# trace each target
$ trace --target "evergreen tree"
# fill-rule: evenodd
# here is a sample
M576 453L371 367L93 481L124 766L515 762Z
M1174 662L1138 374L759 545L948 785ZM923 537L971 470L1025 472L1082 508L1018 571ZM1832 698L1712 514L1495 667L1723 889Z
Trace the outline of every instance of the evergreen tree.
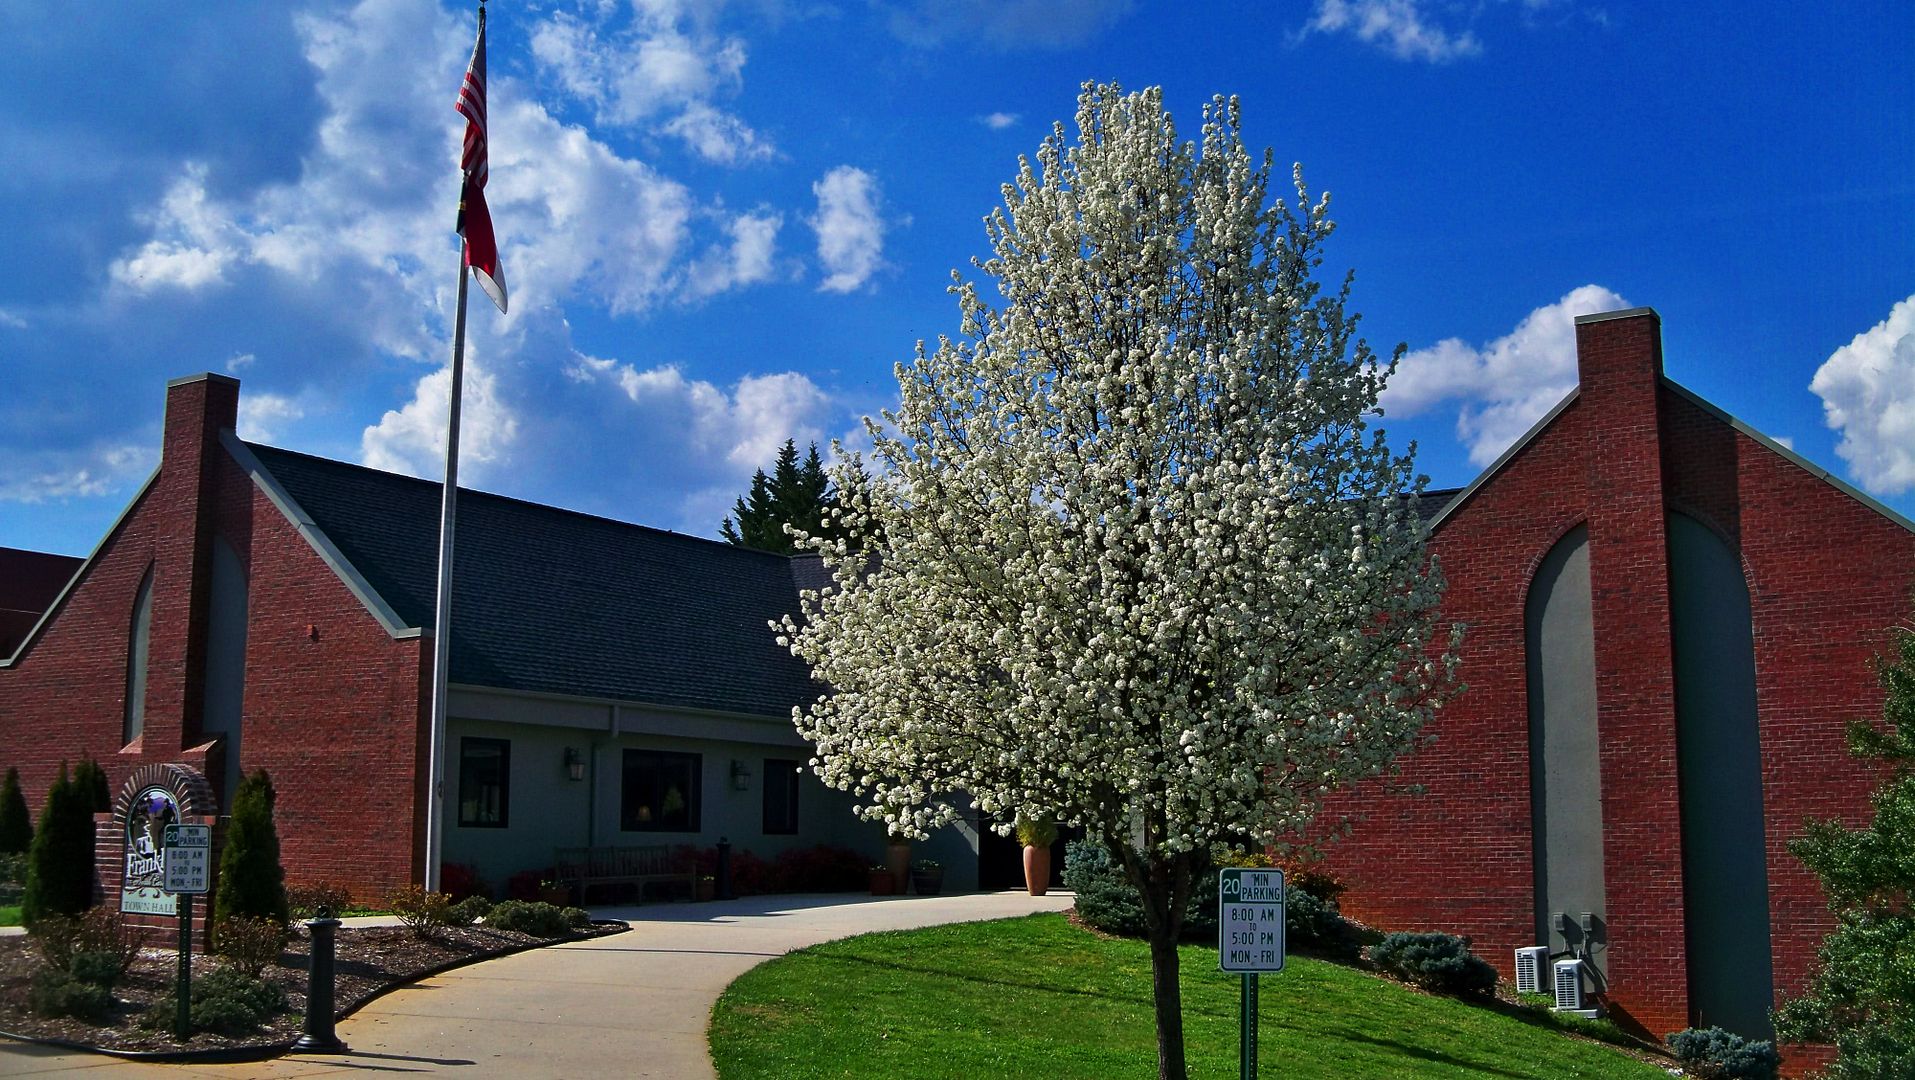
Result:
M1819 878L1838 923L1819 950L1820 965L1805 995L1786 1003L1776 1016L1778 1033L1788 1040L1834 1043L1840 1057L1826 1075L1836 1080L1885 1080L1915 1076L1915 627L1902 627L1896 633L1897 660L1880 665L1880 679L1887 692L1883 727L1856 720L1847 733L1852 754L1884 764L1888 776L1871 797L1876 816L1865 828L1850 830L1833 821L1812 821L1790 850Z
M732 544L792 555L798 550L792 538L785 533L784 526L789 523L809 535L835 538L839 531L827 522L828 515L837 507L837 498L814 442L801 464L794 440L788 439L779 450L770 477L761 469L755 473L749 493L735 502L733 514L721 524L721 536Z
M91 907L94 875L94 832L89 795L71 778L64 762L57 779L51 787L29 850L26 881L22 901L22 920L28 927L47 915L78 915Z
M283 925L291 920L274 818L276 793L268 772L259 770L242 780L235 793L220 860L213 915L216 922L235 917L271 918Z
M104 813L112 810L110 789L107 777L102 767L92 757L82 758L74 773L74 784L85 796L92 813Z
M32 822L20 783L18 769L10 767L0 788L0 854L14 854L27 852L34 834Z

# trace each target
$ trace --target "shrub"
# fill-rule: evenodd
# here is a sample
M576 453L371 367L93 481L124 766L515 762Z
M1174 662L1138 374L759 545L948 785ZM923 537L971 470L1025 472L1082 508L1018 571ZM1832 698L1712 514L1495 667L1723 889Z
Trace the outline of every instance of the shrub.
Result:
M73 972L77 958L83 955L112 957L115 969L107 985L115 984L137 957L143 942L143 931L125 924L117 912L106 906L90 910L82 917L48 916L41 919L29 931L47 969L62 972Z
M286 996L275 984L250 976L232 967L221 967L194 978L191 987L190 1020L192 1028L234 1036L245 1035L256 1029L263 1021L286 1007ZM177 1020L177 988L174 993L155 1002L140 1018L139 1025L152 1029L170 1029Z
M107 986L81 980L67 971L48 968L35 974L30 984L28 998L29 1007L38 1015L51 1018L70 1017L97 1023L105 1018L113 1003L112 993Z
M28 867L22 901L22 922L29 927L49 915L79 915L91 906L94 874L94 832L90 796L76 785L64 764L49 793L29 849Z
M468 926L489 915L495 905L483 895L472 895L450 905L446 914L448 926Z
M217 953L246 975L257 978L266 967L277 962L288 939L288 927L269 918L240 916L223 920L218 923L214 937Z
M1370 959L1381 969L1430 990L1450 994L1486 994L1492 992L1497 980L1495 969L1471 951L1469 939L1439 932L1412 933L1397 932L1386 935L1369 949Z
M409 884L394 891L387 899L386 906L415 936L423 938L430 937L440 928L451 925L451 898L444 893L429 891L418 885Z
M1066 846L1064 885L1076 894L1075 909L1083 922L1103 932L1132 937L1145 937L1146 927L1142 901L1127 877L1120 861L1098 842L1077 839ZM1217 877L1207 858L1197 854L1192 857L1192 886L1184 917L1183 936L1186 940L1217 942Z
M827 845L785 850L775 858L762 891L808 893L864 891L868 886L868 864L864 856L847 848ZM752 895L741 887L736 879L738 853L734 853L734 892L740 895Z
M548 867L536 870L527 870L516 873L507 880L506 895L508 900L529 901L538 900L542 883L553 879L555 872L554 868Z
M1020 814L1015 820L1015 835L1020 846L1049 848L1057 839L1057 828L1055 823L1046 818L1028 818Z
M1692 1028L1669 1034L1666 1042L1689 1073L1707 1080L1776 1080L1781 1058L1772 1042L1749 1040L1718 1027L1700 1029Z
M351 894L343 887L324 883L287 889L289 912L293 918L306 919L320 917L322 912L336 917L352 906Z
M290 921L290 911L273 814L276 794L268 772L259 769L242 781L235 793L218 870L218 885L213 911L215 922L243 916L271 919L283 925Z
M111 990L122 978L128 966L123 957L108 951L89 951L76 954L71 961L68 973L79 981Z
M17 768L10 767L0 785L0 854L17 854L26 852L31 843L33 832L31 819L21 786Z
M90 813L104 813L112 810L111 792L106 774L98 762L89 757L84 757L76 767L74 773L74 785L84 796Z
M536 937L551 938L567 936L572 924L565 911L578 909L564 909L542 902L509 900L497 904L486 918L486 925L492 928L529 934Z
M446 863L441 866L440 890L456 900L462 900L476 896L490 896L490 889L474 865L463 863Z
M587 910L577 907L566 907L561 910L570 929L577 930L585 929L591 925L591 916Z
M1286 876L1286 937L1288 946L1304 948L1328 956L1354 958L1360 951L1355 928L1341 916L1334 899L1326 899L1293 885L1288 885Z

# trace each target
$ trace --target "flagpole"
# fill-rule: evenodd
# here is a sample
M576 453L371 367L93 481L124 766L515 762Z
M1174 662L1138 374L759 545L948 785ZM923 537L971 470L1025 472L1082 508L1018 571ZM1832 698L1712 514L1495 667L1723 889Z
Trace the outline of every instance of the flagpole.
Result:
M433 685L431 699L424 889L438 892L443 849L444 787L452 584L458 460L468 279L462 244L459 267L449 400L445 477L443 485L434 638Z

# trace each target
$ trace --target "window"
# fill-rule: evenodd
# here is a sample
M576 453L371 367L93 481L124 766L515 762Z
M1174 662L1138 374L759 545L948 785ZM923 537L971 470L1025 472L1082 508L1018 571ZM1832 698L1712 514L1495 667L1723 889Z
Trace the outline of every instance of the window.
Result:
M798 833L798 786L800 762L787 759L765 759L764 764L764 777L763 832L768 835L793 834Z
M149 649L154 568L148 567L137 592L129 630L123 716L122 744L131 744L142 735Z
M697 832L700 827L702 757L698 754L636 749L627 749L623 756L621 828L627 831L667 832Z
M509 740L469 737L462 737L460 748L459 793L459 822L460 827L503 828L508 825L510 750Z

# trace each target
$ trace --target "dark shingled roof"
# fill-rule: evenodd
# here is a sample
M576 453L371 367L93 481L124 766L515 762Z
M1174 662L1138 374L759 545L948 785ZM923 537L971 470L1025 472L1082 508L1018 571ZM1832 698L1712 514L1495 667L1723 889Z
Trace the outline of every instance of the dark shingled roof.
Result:
M778 646L768 622L798 608L793 561L787 557L461 488L457 521L450 676L453 683L779 717L819 693L804 664ZM429 628L433 620L441 484L249 443L263 465L408 625Z

